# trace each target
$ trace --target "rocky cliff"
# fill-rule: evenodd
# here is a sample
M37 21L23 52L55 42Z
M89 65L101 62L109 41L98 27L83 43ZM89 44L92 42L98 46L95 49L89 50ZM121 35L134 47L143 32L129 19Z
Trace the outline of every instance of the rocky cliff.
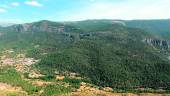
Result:
M59 23L47 21L41 21L39 22L31 23L21 24L10 26L10 29L17 32L68 32L74 29L72 26L65 25L64 23Z
M170 48L170 41L158 39L151 38L147 38L143 41L150 45L154 46L158 46L162 48Z

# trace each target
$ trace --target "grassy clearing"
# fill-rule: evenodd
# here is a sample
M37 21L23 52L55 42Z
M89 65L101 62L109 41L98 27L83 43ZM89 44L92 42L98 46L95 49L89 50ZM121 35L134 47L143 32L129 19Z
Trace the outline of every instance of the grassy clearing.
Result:
M19 86L20 87L29 94L33 94L39 91L41 89L38 87L34 86L29 82L25 80L22 79L20 74L18 73L13 69L9 69L6 71L1 71L0 76L0 82L2 82L10 84L13 86Z
M28 80L26 80L22 78L20 73L19 73L14 69L9 69L7 70L3 69L1 70L0 71L0 82L6 83L11 85L15 87L15 86L17 87L21 87L23 91L24 91L28 94L27 95L14 92L8 92L2 91L0 92L0 96L28 96L26 95L31 96L50 96L58 94L59 96L59 94L63 94L71 92L71 88L70 87L66 87L59 82L60 81L55 81L54 84L50 85L42 86L36 86L32 85L31 81L35 80L34 79ZM4 95L1 95L2 94Z
M26 94L22 92L17 92L4 90L0 90L0 96L26 96Z

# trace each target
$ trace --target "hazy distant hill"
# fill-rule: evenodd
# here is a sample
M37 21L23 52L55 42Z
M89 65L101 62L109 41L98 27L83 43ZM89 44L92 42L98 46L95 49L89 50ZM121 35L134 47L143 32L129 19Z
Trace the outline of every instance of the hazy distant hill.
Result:
M1 27L5 27L10 26L15 24L13 23L1 23L0 21L0 25Z
M125 21L127 26L130 27L140 28L145 30L154 34L157 34L169 39L170 39L170 19L164 19L160 20L139 20Z

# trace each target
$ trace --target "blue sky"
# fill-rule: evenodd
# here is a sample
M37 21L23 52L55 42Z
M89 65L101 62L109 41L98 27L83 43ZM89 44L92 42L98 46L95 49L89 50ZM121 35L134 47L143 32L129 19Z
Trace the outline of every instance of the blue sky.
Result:
M170 18L170 0L0 0L0 22L19 23L23 23L37 21L42 20L63 21L74 21L90 19L123 19L127 20L136 19L165 19Z

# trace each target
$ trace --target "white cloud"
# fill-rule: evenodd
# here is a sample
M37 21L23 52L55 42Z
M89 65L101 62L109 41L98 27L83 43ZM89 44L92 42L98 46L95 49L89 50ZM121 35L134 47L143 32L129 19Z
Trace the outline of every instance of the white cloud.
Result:
M21 4L17 2L14 2L10 4L13 6L19 6Z
M81 8L80 12L78 9L77 12L73 12L70 16L69 14L67 20L76 20L93 19L125 19L129 20L134 19L165 19L170 18L170 0L161 0L157 1L153 0L140 0L142 1L137 0L131 1L130 0L127 2L120 2L116 3L110 2L98 2L93 3L89 6L83 9L83 11Z
M7 11L7 10L3 8L0 8L0 13L8 12Z
M33 0L31 1L26 1L25 4L32 6L41 7L44 5L40 3L37 1Z

